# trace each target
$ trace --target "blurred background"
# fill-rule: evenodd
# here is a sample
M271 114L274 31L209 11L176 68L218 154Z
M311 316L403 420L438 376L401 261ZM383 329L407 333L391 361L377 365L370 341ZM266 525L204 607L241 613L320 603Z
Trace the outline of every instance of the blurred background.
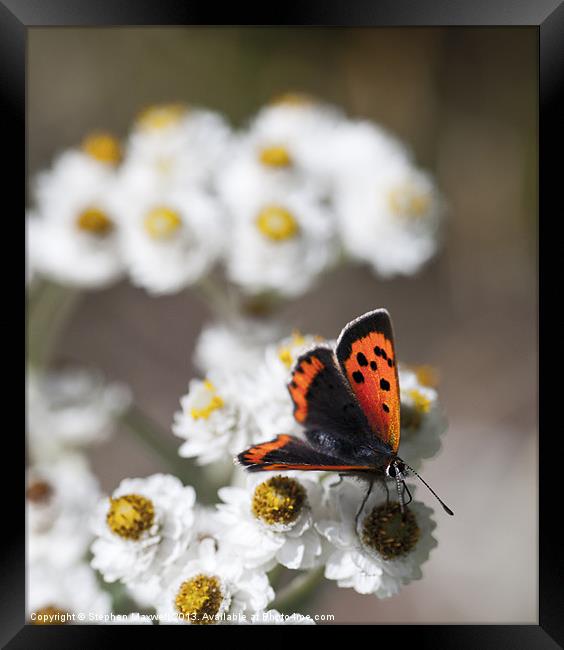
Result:
M30 29L28 45L28 169L30 177L48 164L59 151L79 143L87 132L104 127L124 137L139 109L148 104L179 100L219 111L239 127L270 97L289 90L307 92L340 106L352 117L368 117L392 131L414 149L418 163L434 173L451 207L442 252L418 276L381 282L366 268L349 266L325 277L318 289L284 307L282 316L291 327L333 338L352 317L384 305L393 316L399 357L403 362L433 364L440 372L439 393L450 423L441 454L424 465L423 474L457 514L452 519L437 510L439 544L424 567L424 577L390 600L381 600L324 582L308 612L334 614L336 622L429 623L536 623L537 617L537 33L535 28L160 28ZM129 383L139 406L178 444L170 431L173 415L193 373L191 355L197 334L213 316L191 291L155 299L126 281L108 290L83 293L60 338L55 358L102 369L108 378ZM90 454L104 490L111 491L121 479L167 469L124 430ZM434 507L433 498L421 489L418 496Z

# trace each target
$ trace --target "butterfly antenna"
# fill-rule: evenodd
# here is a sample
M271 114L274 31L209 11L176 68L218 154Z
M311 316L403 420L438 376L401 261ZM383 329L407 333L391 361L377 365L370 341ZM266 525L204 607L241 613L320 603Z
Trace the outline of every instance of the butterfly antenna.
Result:
M407 468L414 474L418 477L420 481L424 484L440 503L447 514L454 516L453 512L440 498L437 494L431 487L413 468L403 461L402 461Z

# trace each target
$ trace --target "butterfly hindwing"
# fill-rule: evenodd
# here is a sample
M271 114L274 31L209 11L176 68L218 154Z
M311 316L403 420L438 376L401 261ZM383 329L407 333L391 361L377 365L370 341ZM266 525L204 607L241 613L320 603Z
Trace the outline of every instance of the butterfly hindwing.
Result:
M290 470L313 471L364 472L371 471L371 467L367 465L348 464L339 459L326 454L315 449L303 441L291 435L278 435L274 440L259 444L239 454L238 461L251 472L264 471L279 471Z
M336 355L340 366L374 434L390 447L391 451L396 452L399 446L400 434L400 402L399 383L390 316L384 308L366 314L348 324L341 333L336 348Z

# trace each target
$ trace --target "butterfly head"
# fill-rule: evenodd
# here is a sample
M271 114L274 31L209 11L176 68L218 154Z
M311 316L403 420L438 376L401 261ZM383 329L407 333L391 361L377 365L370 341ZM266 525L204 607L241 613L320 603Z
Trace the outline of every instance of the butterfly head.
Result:
M407 468L404 462L398 458L394 456L389 462L386 468L386 475L391 478L396 478L401 481L405 479L407 472Z

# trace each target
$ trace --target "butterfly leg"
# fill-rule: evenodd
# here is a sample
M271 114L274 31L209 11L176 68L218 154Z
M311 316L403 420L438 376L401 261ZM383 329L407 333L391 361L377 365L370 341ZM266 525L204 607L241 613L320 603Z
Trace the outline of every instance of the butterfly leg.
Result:
M406 506L410 504L413 500L413 498L411 493L405 482L406 481L402 481L403 485L403 491L406 492L409 497L409 501L405 502L405 504Z
M370 495L373 488L374 483L373 479L370 483L368 488L365 494L361 504L356 514L355 519L355 530L358 531L358 521L361 513Z
M335 483L330 485L329 487L332 488L339 486L347 475L345 474L340 473L338 482Z

